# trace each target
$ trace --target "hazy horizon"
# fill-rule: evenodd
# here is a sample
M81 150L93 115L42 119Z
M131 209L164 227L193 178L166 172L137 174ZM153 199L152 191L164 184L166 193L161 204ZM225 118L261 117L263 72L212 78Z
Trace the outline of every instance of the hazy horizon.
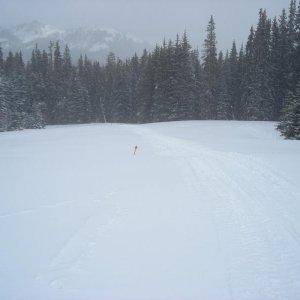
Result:
M8 27L35 20L61 28L68 28L85 26L89 27L98 26L105 28L112 28L143 40L152 44L159 43L165 38L174 38L177 33L181 33L186 29L194 47L201 47L205 36L205 29L211 14L216 18L218 49L228 49L234 39L240 46L247 38L250 26L257 23L259 8L267 9L269 16L272 17L279 14L283 8L288 8L290 0L265 0L254 0L250 2L246 0L229 0L225 1L211 0L189 0L185 1L179 0L154 0L150 1L142 0L98 0L54 0L50 2L34 0L14 0L8 1L0 0L1 9L0 14L0 27Z

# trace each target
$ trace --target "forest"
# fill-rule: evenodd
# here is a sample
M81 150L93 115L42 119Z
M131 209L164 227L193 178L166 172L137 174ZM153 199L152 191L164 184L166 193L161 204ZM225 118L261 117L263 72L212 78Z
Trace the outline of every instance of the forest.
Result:
M238 45L233 41L231 49L225 52L218 51L215 20L211 15L202 49L191 49L187 31L172 40L165 40L152 50L145 50L142 56L135 55L123 61L110 52L104 65L89 59L84 53L77 62L73 62L71 51L67 45L63 50L58 41L49 41L49 48L43 50L36 46L29 61L25 63L21 52L4 54L0 47L0 131L16 130L28 128L42 128L46 125L61 124L95 123L141 123L186 120L233 120L274 121L279 122L278 128L286 138L300 139L300 4L295 0L291 0L290 7L282 12L280 16L270 18L265 10L261 9L256 26L251 27L247 41L244 45Z

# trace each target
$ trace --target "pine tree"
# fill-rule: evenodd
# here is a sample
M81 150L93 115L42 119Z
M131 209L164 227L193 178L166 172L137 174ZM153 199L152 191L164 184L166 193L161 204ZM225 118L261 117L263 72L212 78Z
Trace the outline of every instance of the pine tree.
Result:
M218 74L216 90L217 106L217 112L216 119L221 120L226 120L231 119L231 115L232 111L231 106L231 101L229 89L228 84L228 79L230 76L230 65L228 55L227 56L224 61L223 52L220 52L218 60L218 70L219 68Z
M8 56L7 56L5 61L4 62L4 69L6 74L10 74L16 70L16 64L14 54L10 51L9 50Z
M90 104L88 92L86 88L77 75L73 73L72 77L66 98L66 108L65 110L67 123L73 123L77 124L84 123L88 123L90 120L91 109Z
M291 42L292 43L295 37L296 29L296 21L297 7L296 0L291 0L289 10L288 27L288 35Z
M63 54L62 63L62 69L63 75L65 79L69 79L72 73L72 60L70 50L67 44L66 46Z
M282 14L280 17L279 25L280 37L280 62L281 76L280 80L281 82L281 86L280 88L283 94L283 99L285 100L291 87L291 83L290 78L291 80L292 66L292 42L289 33L290 30L288 26L288 21L287 16L285 10L283 10ZM283 100L282 106L282 108L285 104Z
M237 108L238 113L237 114L237 119L241 120L245 120L244 104L242 101L243 91L244 93L245 88L246 68L246 60L244 46L242 43L242 45L239 52L238 59L238 70L237 70L239 81L239 86L237 89L238 104Z
M191 117L194 119L201 119L208 115L208 112L204 109L206 109L205 104L204 90L203 83L204 82L203 77L203 72L200 60L199 59L199 53L198 49L191 52L192 69L193 79L193 89L194 93L193 98L193 108L194 112L192 112Z
M167 83L167 62L166 47L166 43L164 42L162 47L156 46L153 52L152 59L154 88L153 95L153 104L151 108L151 117L152 121L157 122L164 121L165 116L167 109L168 104L167 104L165 92L166 91L165 87Z
M151 55L145 50L141 59L141 74L138 82L137 89L138 100L139 99L137 107L137 120L139 123L143 123L152 121L151 111L153 110L153 106L154 84L154 76L153 63Z
M62 55L60 49L60 45L58 41L57 41L54 46L53 60L53 64L54 72L58 73L56 74L61 74L63 66L63 60Z
M228 92L228 96L230 100L230 104L228 107L229 111L228 112L228 117L230 117L230 119L240 119L241 115L241 110L240 97L239 90L241 83L241 78L239 72L239 66L238 55L237 51L236 44L234 41L229 55L229 59L227 63L229 70L227 77Z
M283 115L278 126L278 130L280 131L282 135L289 139L296 139L300 140L300 84L299 82L296 91L296 93L294 94L290 92L286 105L283 111Z
M2 72L4 68L4 59L2 49L0 46L0 72Z
M272 84L270 64L271 25L271 21L267 17L266 10L260 10L258 25L255 34L252 28L250 34L248 41L246 51L246 82L246 87L242 97L242 102L245 106L245 117L250 120L274 120L274 92Z
M180 41L178 36L176 46L171 42L173 41L169 41L168 44L164 41L159 53L159 57L157 61L158 64L154 74L156 78L156 88L154 92L154 96L153 115L157 121L168 121L177 120L180 108L180 94L175 94L178 92L178 88L176 84L178 84L178 77L176 73L176 68L179 68L179 61L176 61L177 54L179 56Z
M104 80L105 92L103 96L103 106L105 113L107 122L113 122L114 106L115 101L116 83L115 77L116 75L116 58L114 54L110 53L107 58L107 62L105 68L105 78Z
M9 126L8 119L9 121L9 109L8 104L9 106L9 101L8 97L9 95L9 91L11 91L12 87L6 77L3 73L4 72L0 71L0 132L8 130Z
M176 63L175 70L176 74L171 74L171 82L171 86L176 92L178 98L177 102L176 117L177 120L186 120L191 119L194 108L194 85L192 64L191 49L188 39L186 31L185 31L176 54L174 66ZM172 62L169 64L172 65ZM174 79L177 77L177 80Z
M129 86L127 80L126 67L119 58L116 64L116 71L114 80L113 103L113 111L112 118L113 122L122 123L130 122L133 118L133 110L131 101L130 97Z
M26 75L26 105L28 108L26 119L25 128L44 128L46 120L44 119L45 117L43 113L45 102L46 95L47 91L46 92L46 87L40 73L35 73L31 72Z
M286 81L286 73L283 72L282 67L282 49L281 36L277 20L277 18L274 18L272 25L271 48L271 58L270 62L272 83L274 90L274 119L278 120L281 112L286 95L286 91L283 87L283 85Z
M125 70L128 89L128 95L129 99L128 100L128 104L131 108L131 118L127 121L132 122L137 122L137 110L138 102L137 87L140 76L140 65L139 58L137 54L135 54L127 63Z
M209 103L205 104L208 105L209 113L207 118L212 119L216 117L216 110L217 106L216 99L216 90L217 70L218 66L217 61L217 55L215 25L214 21L213 16L211 16L207 30L207 37L204 42L203 65L204 79L206 82L207 91L205 93Z
M13 130L22 129L26 128L26 118L28 113L29 107L26 105L28 101L26 90L26 83L25 78L23 74L14 73L10 77L11 82L13 89L9 93L8 97L9 101L9 109L10 113L8 123L9 125L8 130Z
M295 18L295 33L293 42L294 50L293 58L292 63L293 61L292 76L292 88L295 92L296 83L300 81L300 1L299 4L297 12Z
M50 114L51 118L51 124L58 124L64 117L65 111L61 108L65 107L66 97L66 92L64 84L63 62L63 58L60 49L60 45L58 41L54 45L53 58L49 61L53 60L53 69L51 73L51 78L52 87L50 91L51 93L50 98L51 96L51 110Z

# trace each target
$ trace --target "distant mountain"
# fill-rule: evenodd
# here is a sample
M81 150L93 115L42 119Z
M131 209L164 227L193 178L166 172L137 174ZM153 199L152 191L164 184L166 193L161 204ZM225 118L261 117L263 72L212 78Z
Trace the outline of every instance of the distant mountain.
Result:
M119 32L113 29L105 29L96 27L92 28L86 28L82 27L65 30L57 28L53 26L44 24L34 20L33 22L21 24L12 28L0 28L0 44L4 52L22 50L25 59L29 58L32 50L36 44L42 49L48 49L49 43L51 41L60 41L62 46L68 45L71 49L73 58L77 59L80 54L87 54L89 58L95 59L103 62L109 52L114 52L118 57L123 58L129 57L136 52L139 54L146 48L151 48L151 45L141 40Z

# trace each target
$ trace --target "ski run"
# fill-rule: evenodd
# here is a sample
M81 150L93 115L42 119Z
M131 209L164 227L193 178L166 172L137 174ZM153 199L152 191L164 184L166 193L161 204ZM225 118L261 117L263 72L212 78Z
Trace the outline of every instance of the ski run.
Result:
M29 130L0 133L0 299L7 300L194 300L295 300L300 298L300 142L284 140L274 128L276 123L268 122L188 121L144 125L100 124L60 126L49 126L44 130Z

